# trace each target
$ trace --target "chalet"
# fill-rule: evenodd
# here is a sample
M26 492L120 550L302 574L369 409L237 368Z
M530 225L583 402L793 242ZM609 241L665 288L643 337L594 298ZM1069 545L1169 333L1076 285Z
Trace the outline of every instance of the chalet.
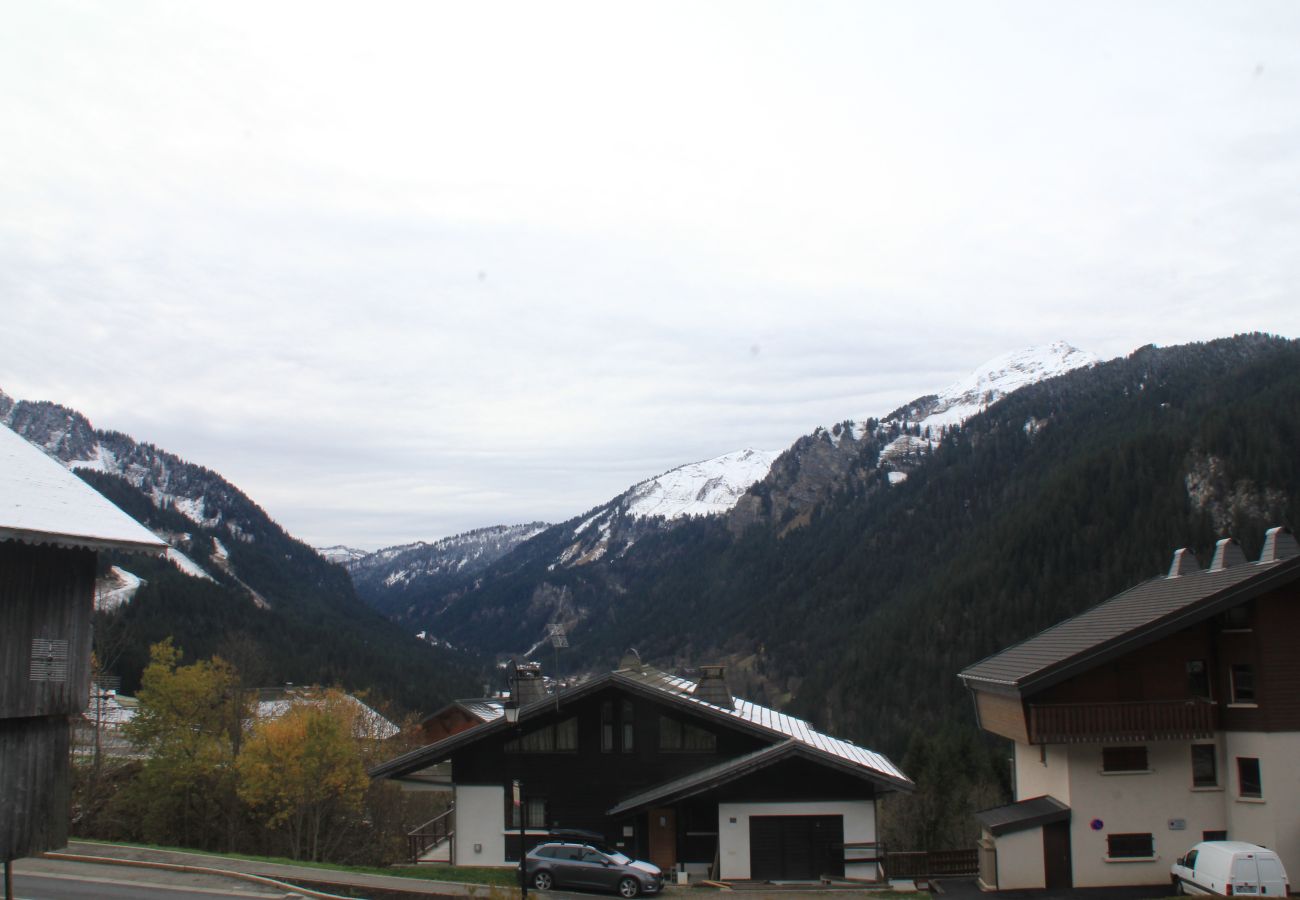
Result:
M415 728L417 735L427 743L431 744L480 724L497 719L503 715L503 704L501 698L474 698L455 700L419 721Z
M1277 850L1289 872L1300 872L1300 593L1300 547L1288 530L1269 529L1259 560L1249 562L1234 540L1219 540L1209 568L1203 571L1190 551L1179 549L1167 574L1149 580L964 670L959 676L972 693L980 726L1014 741L1015 803L976 815L983 828L980 880L987 889L1081 887L1166 883L1171 863L1192 845L1207 838L1251 841Z
M809 723L731 696L722 667L707 667L697 683L650 668L629 656L620 669L548 695L535 664L521 667L511 695L518 711L516 724L500 715L376 767L370 774L427 789L435 782L426 773L450 762L451 824L439 834L448 861L461 865L514 865L521 855L521 822L525 851L559 827L601 834L607 843L668 870L677 869L729 879L809 880L827 876L875 879L876 797L887 791L912 791L912 782L884 756L814 730ZM517 807L512 798L516 781L523 795Z
M318 686L304 686L286 685L258 689L257 700L252 712L257 720L271 720L281 718L294 708L299 706L324 707L329 701L332 693ZM386 740L398 734L400 730L395 724L354 695L339 691L333 694L344 707L352 724L352 737L359 739Z
M85 709L90 689L90 628L98 550L164 553L166 545L53 459L0 424L0 857L8 873L9 861L66 845L69 795L69 745L72 720Z

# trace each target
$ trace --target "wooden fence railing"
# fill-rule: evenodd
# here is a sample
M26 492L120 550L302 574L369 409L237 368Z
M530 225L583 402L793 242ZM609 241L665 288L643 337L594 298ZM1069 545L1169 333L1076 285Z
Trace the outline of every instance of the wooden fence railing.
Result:
M886 877L891 878L939 877L977 875L979 867L978 848L932 851L889 851L884 856L884 866Z
M412 864L417 863L428 850L453 837L454 817L454 807L408 833L408 850Z

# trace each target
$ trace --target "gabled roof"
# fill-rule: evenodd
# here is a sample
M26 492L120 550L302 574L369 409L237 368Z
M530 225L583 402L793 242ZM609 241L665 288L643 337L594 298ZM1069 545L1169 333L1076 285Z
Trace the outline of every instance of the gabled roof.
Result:
M1031 694L1216 615L1240 603L1300 579L1300 556L1233 565L1223 568L1153 578L965 669L959 677L972 689L1022 696Z
M998 836L1048 824L1069 820L1071 816L1070 807L1050 795L1045 795L976 813L974 817L979 824L988 829L993 836Z
M825 754L794 739L784 741L735 758L654 787L626 799L608 811L607 815L616 816L639 811L654 806L669 804L706 792L787 759L802 758L825 764L838 766L849 774L872 781L879 781L869 770L841 759L827 758Z
M709 703L694 696L695 683L648 667L616 670L525 706L520 712L520 722L544 716L567 704L611 686L685 709L758 737L781 742L792 741L821 761L854 768L879 784L910 791L914 784L885 756L818 732L807 722L744 700L734 700L730 708ZM470 728L377 766L369 772L374 778L401 777L448 758L454 751L492 735L506 732L510 727L503 717Z
M491 721L503 716L503 703L500 699L486 698L473 698L471 699L457 699L422 718L418 724L422 725L439 717L451 710L457 709L469 716L483 722Z
M104 549L161 553L167 550L166 544L59 463L7 427L0 424L0 541L15 540L30 544L41 544L97 550Z

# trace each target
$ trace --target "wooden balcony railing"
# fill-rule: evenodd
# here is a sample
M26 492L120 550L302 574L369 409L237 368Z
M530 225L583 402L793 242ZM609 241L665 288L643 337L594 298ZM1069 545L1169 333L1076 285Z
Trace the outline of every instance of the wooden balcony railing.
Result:
M1031 744L1205 738L1212 737L1218 726L1219 708L1214 702L1202 699L1180 700L1061 704L1029 704L1029 738Z

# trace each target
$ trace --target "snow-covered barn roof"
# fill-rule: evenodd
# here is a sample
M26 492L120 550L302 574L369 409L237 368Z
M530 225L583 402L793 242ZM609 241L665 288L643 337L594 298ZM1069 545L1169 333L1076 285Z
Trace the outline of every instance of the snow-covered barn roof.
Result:
M42 544L99 550L105 549L162 553L168 548L166 544L59 463L7 427L0 424L0 540L16 540L31 544Z

